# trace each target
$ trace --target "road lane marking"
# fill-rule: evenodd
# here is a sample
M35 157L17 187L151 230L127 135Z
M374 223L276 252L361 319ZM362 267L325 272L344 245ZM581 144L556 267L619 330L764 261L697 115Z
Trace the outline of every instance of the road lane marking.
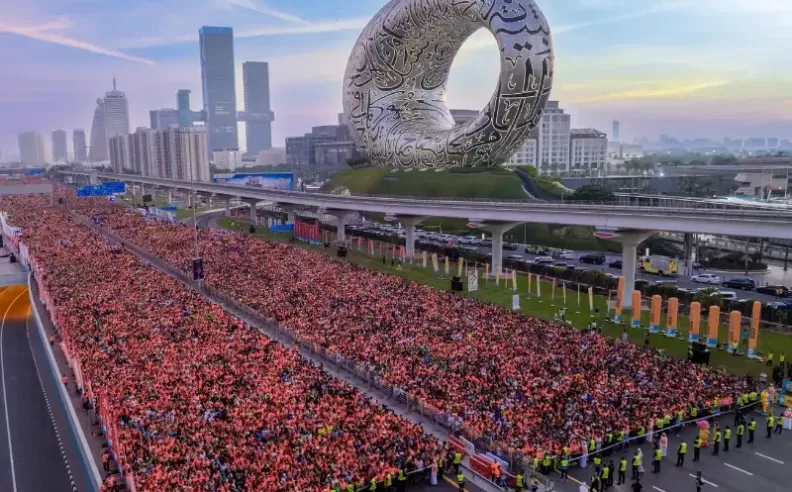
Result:
M753 473L747 471L732 465L727 463L723 463L726 464L724 465L733 469L741 472L748 475L753 476Z
M660 492L667 492L655 486L653 486L651 487Z
M718 485L711 482L710 482L702 477L702 481L707 484L708 484L717 488L719 487ZM696 478L696 475L690 474L688 475L691 477Z
M757 452L754 453L759 456L764 458L782 465L784 465L784 462L768 456Z
M4 326L8 313L13 305L21 296L27 292L27 288L25 288L8 306L0 323L0 372L2 372L2 393L3 397L6 428L8 440L9 453L11 469L12 485L13 492L17 492L17 487L15 473L15 467L10 427L10 423L8 411L7 396L5 377L6 373L4 365L4 357L2 340L4 331ZM0 297L7 292L4 290Z

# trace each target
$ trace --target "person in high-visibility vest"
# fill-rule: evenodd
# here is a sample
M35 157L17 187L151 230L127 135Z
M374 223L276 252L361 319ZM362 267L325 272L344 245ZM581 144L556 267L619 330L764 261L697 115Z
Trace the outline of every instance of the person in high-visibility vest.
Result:
M719 453L720 445L722 438L722 434L719 428L716 425L714 438L713 443L714 441L714 448L712 454L713 455L718 455Z
M406 490L407 478L406 473L403 467L401 468L400 468L398 473L397 480L398 488L400 492L404 492Z
M465 481L465 477L462 473L458 473L456 476L458 488L459 492L464 492Z
M549 453L545 453L542 463L542 473L546 475L547 474L549 473L552 463L551 457L550 457Z
M532 459L531 462L531 466L534 471L537 471L539 467L539 458L536 454Z
M353 483L350 483L346 485L346 492L355 492L355 487Z
M601 463L602 462L601 457L597 453L593 458L593 463L595 467L595 471L598 475L600 473Z
M754 441L754 437L757 426L756 420L752 418L752 419L748 426L748 430L749 434L748 443L753 443Z
M767 427L767 432L766 436L769 440L771 438L771 434L775 424L775 417L770 413L768 415L766 423Z
M560 462L559 469L561 476L562 479L566 479L568 475L567 474L568 470L569 462L568 458L565 456L566 457L562 457Z
M625 457L622 457L620 461L619 468L618 481L618 485L622 485L622 484L626 483L626 479L627 461Z
M515 477L515 481L516 491L518 492L522 492L524 489L524 478L522 474L518 473Z
M783 416L776 417L775 433L777 433L781 434L783 429L784 420Z
M687 450L687 443L683 441L684 442L681 442L678 450L676 467L680 467L684 465L684 461Z
M376 477L370 480L370 485L368 489L370 491L376 491L377 489L377 481Z
M702 444L702 440L700 436L697 436L694 441L694 455L693 462L695 462L699 461L700 457L700 451Z
M656 446L654 452L654 457L653 466L654 468L653 473L658 473L660 472L660 468L662 457L662 451L659 446Z
M641 455L636 451L632 461L632 480L638 480L640 476L639 472L641 464Z
M742 441L745 430L745 426L743 423L739 423L736 434L737 436L737 443L736 447L741 449L742 445Z
M386 491L390 492L392 485L392 475L389 471L385 476L384 483L384 487Z
M785 359L785 353L782 352L779 356L779 364L782 368L784 367Z
M766 361L766 365L768 366L772 366L773 362L773 359L774 355L772 350L770 350L767 357Z
M462 455L460 452L456 451L454 455L453 462L454 467L456 475L457 474L459 474L460 466L462 459Z
M731 427L727 426L723 436L724 447L724 451L727 452L729 451L729 445L732 433Z
M602 470L600 477L603 490L607 489L609 485L610 477L610 471L609 467L605 466Z

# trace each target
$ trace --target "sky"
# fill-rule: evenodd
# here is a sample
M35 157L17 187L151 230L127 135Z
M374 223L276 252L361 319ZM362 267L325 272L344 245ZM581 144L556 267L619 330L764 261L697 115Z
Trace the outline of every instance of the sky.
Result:
M16 135L22 131L82 128L89 132L96 99L111 88L113 76L129 99L131 127L148 126L148 110L174 106L177 89L191 89L193 110L201 107L198 30L203 24L234 27L237 97L242 108L241 64L245 61L268 61L270 65L274 145L283 145L285 137L309 132L311 126L335 123L341 108L342 79L350 49L366 23L386 2L382 0L316 0L309 2L278 0L3 0L0 34L0 149L16 153ZM621 121L622 140L666 134L682 138L772 136L792 139L792 0L546 0L537 2L550 23L556 52L556 78L552 95L572 115L573 128L593 127L609 133L612 119ZM473 35L459 53L450 76L448 102L452 108L481 109L491 97L498 75L499 57L492 35L482 30Z

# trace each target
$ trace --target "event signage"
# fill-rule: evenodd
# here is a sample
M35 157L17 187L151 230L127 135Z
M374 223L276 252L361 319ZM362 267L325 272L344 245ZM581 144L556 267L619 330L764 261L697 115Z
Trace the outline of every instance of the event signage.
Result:
M294 229L294 224L274 224L269 227L270 231L275 233L279 233L292 232Z
M109 196L120 193L125 193L125 182L110 182L105 184L83 186L77 188L77 197L86 197Z
M472 269L467 272L468 286L468 292L474 292L478 290L478 272L476 269Z
M269 190L276 190L293 191L295 182L294 173L285 172L281 173L269 172L271 173L224 173L214 174L213 179L214 183L253 187Z
M117 181L115 182L106 182L101 185L106 192L113 193L126 193L126 186L125 182L121 181Z

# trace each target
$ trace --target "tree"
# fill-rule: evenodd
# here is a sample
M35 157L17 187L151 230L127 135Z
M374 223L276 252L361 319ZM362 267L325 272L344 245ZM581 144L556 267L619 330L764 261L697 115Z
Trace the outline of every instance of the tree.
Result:
M736 156L730 155L717 155L712 158L711 165L724 165L735 164L738 160Z
M577 201L610 202L615 201L615 197L611 191L606 188L595 185L585 185L578 188L570 195L566 197L568 200Z

